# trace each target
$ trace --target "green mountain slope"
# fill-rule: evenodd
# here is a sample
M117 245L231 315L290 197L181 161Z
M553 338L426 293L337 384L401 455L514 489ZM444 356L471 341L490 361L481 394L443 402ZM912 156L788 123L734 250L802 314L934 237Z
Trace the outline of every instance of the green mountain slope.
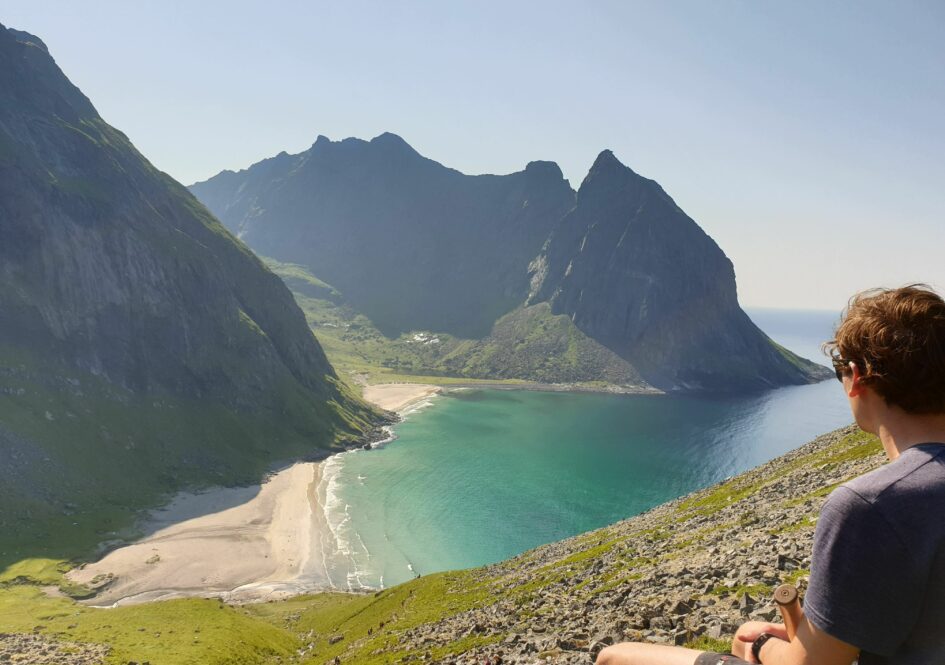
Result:
M0 570L21 559L42 556L61 558L85 554L132 523L136 510L185 485L255 481L274 461L339 448L366 436L379 418L337 378L285 285L180 185L154 168L122 134L104 122L86 97L66 79L38 37L0 27L0 441Z
M837 484L880 466L886 460L877 440L850 427L823 436L793 452L739 476L600 530L544 546L493 566L431 575L373 594L318 594L277 602L231 607L214 600L179 600L103 610L79 606L73 600L46 598L36 586L22 585L0 589L0 632L32 632L56 638L111 646L110 663L148 660L154 665L189 663L308 663L483 662L501 655L503 663L533 663L539 658L555 663L587 663L604 644L629 638L722 649L743 620L773 618L772 589L784 580L804 586L816 516L825 497Z
M372 382L476 380L508 382L567 383L576 387L601 388L606 385L638 390L650 389L627 362L577 329L567 316L553 314L547 303L517 308L497 320L488 335L481 339L465 339L448 334L414 329L393 338L383 335L370 319L349 305L340 291L316 278L302 266L266 258L266 262L290 287L310 326L338 371L355 379Z

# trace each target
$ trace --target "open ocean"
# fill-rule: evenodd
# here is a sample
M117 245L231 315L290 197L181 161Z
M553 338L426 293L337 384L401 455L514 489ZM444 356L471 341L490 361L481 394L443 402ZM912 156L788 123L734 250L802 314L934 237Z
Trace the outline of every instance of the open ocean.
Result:
M326 513L350 566L334 584L343 588L392 586L420 574L497 562L539 545L610 524L763 463L852 420L845 396L835 380L814 385L783 388L752 396L716 398L676 396L639 396L487 390L471 390L435 397L395 427L396 440L380 449L347 453L328 459L324 468L328 497ZM747 312L770 337L803 356L827 364L819 349L839 317L836 313L754 309Z

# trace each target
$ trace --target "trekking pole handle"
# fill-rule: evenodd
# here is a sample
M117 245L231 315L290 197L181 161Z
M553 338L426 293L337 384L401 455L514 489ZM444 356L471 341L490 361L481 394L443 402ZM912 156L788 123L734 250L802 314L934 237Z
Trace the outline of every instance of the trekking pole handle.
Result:
M797 632L798 627L803 618L803 611L801 607L798 590L794 585L788 584L783 584L774 591L774 599L778 606L790 641L793 640Z

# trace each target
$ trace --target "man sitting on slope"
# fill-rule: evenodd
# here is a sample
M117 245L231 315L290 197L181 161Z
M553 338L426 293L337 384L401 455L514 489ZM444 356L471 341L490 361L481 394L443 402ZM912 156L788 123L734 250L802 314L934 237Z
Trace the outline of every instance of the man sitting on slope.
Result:
M706 665L748 663L768 665L848 665L858 658L860 665L945 665L945 302L926 286L917 285L891 290L874 290L853 297L832 341L826 344L858 427L879 437L891 463L837 488L823 505L815 533L810 580L804 604L805 616L791 641L782 624L747 622L736 631L730 656L677 647L635 643L618 644L604 649L597 658L598 665Z

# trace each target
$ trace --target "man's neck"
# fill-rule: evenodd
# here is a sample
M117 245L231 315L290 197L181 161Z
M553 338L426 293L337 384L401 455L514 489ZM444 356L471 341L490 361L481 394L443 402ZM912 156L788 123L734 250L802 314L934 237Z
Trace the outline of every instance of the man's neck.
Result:
M899 409L895 408L888 410L880 422L876 431L890 460L894 460L906 450L920 444L938 442L945 443L945 414L917 415L907 413Z

